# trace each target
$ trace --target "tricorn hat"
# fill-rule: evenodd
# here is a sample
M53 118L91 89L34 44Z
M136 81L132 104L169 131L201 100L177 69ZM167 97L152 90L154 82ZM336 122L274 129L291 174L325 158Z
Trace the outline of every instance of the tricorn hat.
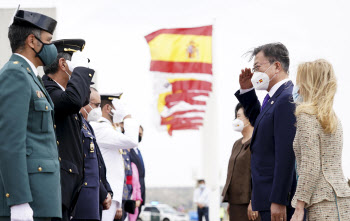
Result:
M39 13L22 10L17 10L17 11L14 16L13 24L20 25L30 25L53 34L57 24L57 21L52 18L45 15Z

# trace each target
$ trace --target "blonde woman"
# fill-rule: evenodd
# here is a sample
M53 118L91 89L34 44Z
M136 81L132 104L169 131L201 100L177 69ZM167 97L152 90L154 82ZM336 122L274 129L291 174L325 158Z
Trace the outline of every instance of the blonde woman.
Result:
M292 201L292 204L296 209L291 221L299 221L303 220L305 207L307 211L307 217L309 221L339 221L346 221L350 220L350 189L342 171L342 155L343 133L342 126L333 109L333 101L337 86L335 75L331 64L324 60L315 60L317 61L304 63L298 66L296 84L297 86L292 94L297 105L296 109L297 125L297 129L293 147L296 156L298 177L297 189Z

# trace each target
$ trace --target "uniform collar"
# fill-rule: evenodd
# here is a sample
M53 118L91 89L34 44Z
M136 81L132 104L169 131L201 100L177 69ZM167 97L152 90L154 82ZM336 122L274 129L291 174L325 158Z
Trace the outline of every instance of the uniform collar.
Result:
M30 66L35 75L38 76L39 74L37 69L31 61L24 56L18 53L13 53L18 56L19 56L25 60Z
M268 93L271 99L273 96L280 87L281 86L285 83L291 80L288 78L283 80L282 80L274 85L270 90Z
M110 124L112 127L113 125L109 120L104 117L100 117L98 121L99 122L106 122Z

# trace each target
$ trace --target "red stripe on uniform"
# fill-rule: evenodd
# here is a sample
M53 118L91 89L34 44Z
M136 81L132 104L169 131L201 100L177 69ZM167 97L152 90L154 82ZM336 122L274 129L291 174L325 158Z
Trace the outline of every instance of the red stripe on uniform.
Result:
M150 70L153 71L163 72L170 73L195 73L212 74L212 64L208 63L194 62L177 62L157 61L151 61Z

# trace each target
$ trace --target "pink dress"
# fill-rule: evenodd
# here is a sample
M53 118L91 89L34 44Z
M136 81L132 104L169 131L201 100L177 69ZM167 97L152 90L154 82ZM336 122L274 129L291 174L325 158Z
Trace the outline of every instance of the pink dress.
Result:
M136 201L139 200L142 202L141 191L141 186L139 180L139 173L136 165L132 162L131 161L132 175L132 184L133 190L132 194L131 199ZM137 206L133 215L129 213L129 221L136 221L138 216L139 210L139 209Z

